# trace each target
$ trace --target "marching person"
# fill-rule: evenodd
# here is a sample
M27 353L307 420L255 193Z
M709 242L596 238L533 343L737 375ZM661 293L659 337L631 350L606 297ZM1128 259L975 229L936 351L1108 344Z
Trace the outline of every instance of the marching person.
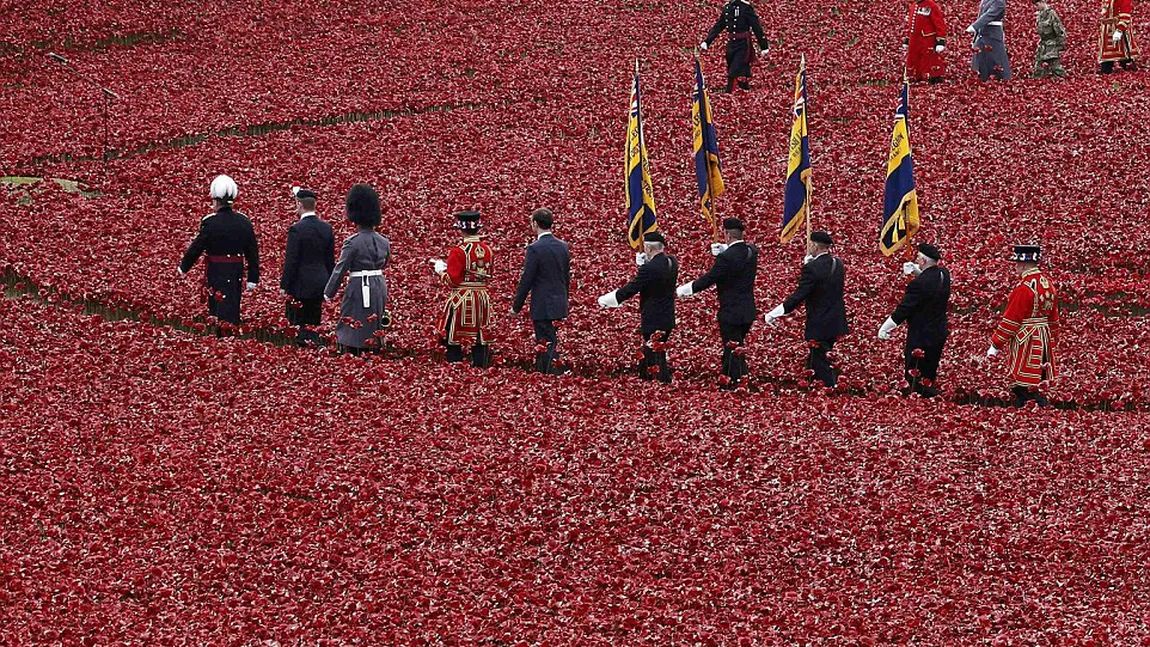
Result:
M1101 28L1099 43L1099 74L1108 74L1113 73L1115 62L1124 70L1132 71L1137 69L1136 60L1140 53L1134 39L1132 19L1133 0L1103 0Z
M666 359L666 347L669 337L675 326L675 295L678 272L678 260L666 253L666 240L660 232L651 232L644 235L644 251L636 254L638 271L634 278L623 287L598 297L599 307L619 307L622 303L636 294L640 294L641 332L644 340L643 359L640 365L640 378L645 379L656 379L664 383L670 383L672 379L671 370Z
M808 342L809 354L807 365L827 388L834 388L837 383L837 372L832 368L828 355L839 337L848 333L844 299L845 266L842 260L830 254L834 239L826 232L818 231L811 234L808 244L808 255L803 267L799 283L794 293L781 304L765 315L766 323L773 326L779 318L788 315L805 302L807 310L805 329L805 338Z
M754 294L754 287L759 252L757 247L744 241L745 225L738 218L727 218L722 221L726 243L714 243L711 248L712 254L715 258L712 268L697 280L679 286L676 291L677 297L688 297L716 285L719 303L718 319L721 338L723 342L722 373L728 379L722 380L721 389L734 390L740 379L749 373L742 349L747 335L757 315Z
M1016 406L1021 407L1032 400L1043 408L1050 403L1040 389L1044 383L1054 379L1058 370L1055 350L1059 317L1056 287L1038 267L1041 257L1041 247L1032 245L1015 245L1012 257L1019 282L1013 290L1001 320L992 336L987 356L992 359L1004 349L1008 350L1009 369Z
M390 261L390 241L374 230L381 222L380 196L368 184L355 184L347 193L345 203L346 219L357 226L357 231L344 242L339 259L336 263L323 291L324 300L331 300L335 295L345 275L349 276L340 305L340 319L335 331L340 349L357 355L365 352L379 352L382 345L383 330L391 324L387 310L388 286L382 272Z
M940 266L941 254L935 246L923 243L919 245L916 261L904 264L904 273L916 275L907 286L904 297L893 313L882 325L878 333L879 340L889 340L891 332L905 321L908 325L905 347L905 376L910 389L924 397L932 397L938 394L936 387L939 362L949 334L947 312L951 287L950 271Z
M917 81L928 80L931 84L945 81L946 65L942 55L946 47L947 25L940 7L935 0L912 0L909 5L910 9L908 24L909 35L903 43L907 47L905 65L910 80Z
M280 285L282 294L288 298L286 306L286 316L290 324L298 327L296 343L301 346L319 341L318 333L308 328L320 325L324 291L335 265L334 250L334 237L331 225L319 218L316 213L318 195L311 190L294 187L293 192L297 207L298 221L289 226L283 270Z
M245 290L244 278L245 260L247 267L246 291L258 287L260 272L258 247L253 227L247 216L232 208L238 194L237 183L227 175L219 175L211 183L209 192L215 211L201 220L198 234L186 250L178 269L180 276L185 276L201 255L206 255L205 272L209 314L222 321L237 325L241 324L240 307L241 296Z
M1012 75L1006 47L1003 25L1005 14L1005 0L981 0L977 18L965 31L973 37L972 48L974 52L971 65L973 70L979 74L980 80L985 81L992 77L1001 80L1011 79Z
M1052 76L1059 78L1064 78L1066 73L1062 66L1061 57L1066 45L1066 31L1059 16L1047 0L1034 0L1036 11L1036 27L1040 41L1036 51L1036 60L1032 78L1044 78Z
M557 333L555 321L565 319L568 314L570 279L570 255L568 245L552 234L554 215L549 209L538 209L531 216L531 227L537 239L527 247L523 268L511 309L515 315L522 310L529 293L531 297L530 313L534 326L536 344L546 347L544 351L536 353L535 370L549 374L558 374L563 372L557 364Z
M719 34L725 31L728 37L726 44L727 83L725 91L732 92L736 82L741 89L750 90L749 82L752 75L752 66L756 58L756 51L752 40L757 42L760 53L765 55L769 48L769 42L765 37L758 17L752 5L746 0L728 0L714 25L703 41L698 46L700 50L706 51Z
M442 282L452 290L445 304L440 329L448 363L454 363L463 361L463 346L465 342L471 345L472 365L476 367L490 366L489 330L491 311L487 284L490 278L493 264L493 254L490 246L480 238L481 221L479 211L462 211L455 214L457 226L464 234L463 242L450 250L446 260L432 259L434 270Z

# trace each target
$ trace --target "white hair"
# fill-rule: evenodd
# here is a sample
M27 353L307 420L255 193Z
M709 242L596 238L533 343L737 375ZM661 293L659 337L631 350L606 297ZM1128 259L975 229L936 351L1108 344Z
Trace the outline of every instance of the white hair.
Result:
M219 175L211 182L210 189L210 198L225 201L231 201L235 200L238 194L238 187L235 181L227 175Z

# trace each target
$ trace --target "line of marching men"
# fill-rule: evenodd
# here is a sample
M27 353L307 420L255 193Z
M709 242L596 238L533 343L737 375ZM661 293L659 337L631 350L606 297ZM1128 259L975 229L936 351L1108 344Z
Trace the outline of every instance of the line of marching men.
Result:
M298 328L300 345L317 344L323 301L333 299L347 276L335 335L341 348L353 353L378 350L390 319L384 271L390 259L390 242L374 230L381 222L380 198L369 185L353 185L345 199L346 218L359 230L345 241L337 261L332 227L316 215L318 195L309 189L293 189L299 220L289 228L281 286L288 320ZM719 329L723 345L720 389L733 390L749 373L743 345L758 315L753 294L760 251L744 239L745 225L734 217L722 221L725 242L712 244L713 266L698 279L678 285L679 266L661 232L646 233L633 280L597 299L600 307L613 308L639 295L643 344L639 376L668 383L673 379L666 351L676 324L676 302L713 287L717 288ZM1041 251L1037 246L1019 245L1012 255L1019 281L987 350L988 358L1007 350L1011 383L1018 407L1032 400L1046 407L1043 387L1056 375L1057 289L1039 267ZM438 328L448 362L461 362L469 350L473 366L490 366L491 299L487 287L494 261L491 247L482 239L480 212L465 211L454 214L464 239L442 259L430 259L433 270L449 291ZM221 174L209 186L215 211L202 219L200 229L179 265L183 277L203 254L206 262L205 281L209 313L225 322L239 325L241 294L258 286L260 275L257 241L249 219L233 208L239 189L231 178ZM949 333L947 313L952 281L937 247L920 243L915 261L904 264L904 273L913 276L899 305L878 329L878 339L889 340L892 331L906 322L905 371L907 389L928 398L937 394L938 367ZM796 290L764 317L770 326L806 305L807 368L828 388L836 387L838 374L830 356L837 340L848 332L844 295L846 264L832 252L835 243L828 232L812 232ZM568 317L571 260L567 244L553 234L554 214L546 208L533 212L530 225L537 238L528 248L511 310L518 315L529 300L536 341L536 371L563 374L556 323Z
M749 89L753 63L759 55L766 55L770 46L751 0L727 0L712 28L697 48L706 52L722 32L726 34L727 93L736 88ZM906 51L904 67L909 80L939 83L945 80L948 71L943 55L947 47L947 26L939 0L909 0L907 31L903 44ZM1013 77L1005 39L1006 0L979 0L977 17L965 30L971 38L971 67L982 81L1009 79ZM1117 64L1123 70L1136 70L1140 51L1133 35L1133 0L1101 0L1101 19L1097 48L1098 74L1112 74ZM1067 32L1060 18L1049 0L1032 0L1035 8L1035 23L1038 39L1032 78L1066 77L1061 61L1066 46Z

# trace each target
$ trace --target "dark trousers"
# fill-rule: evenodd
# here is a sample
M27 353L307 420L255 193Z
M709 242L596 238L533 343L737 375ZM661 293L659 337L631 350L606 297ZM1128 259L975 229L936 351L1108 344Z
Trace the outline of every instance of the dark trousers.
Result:
M905 378L913 391L918 393L924 397L932 397L938 394L936 387L938 369L944 345L918 346L913 347L908 343L905 349ZM923 357L919 358L914 357L915 347L923 350ZM917 371L918 375L913 375L911 371Z
M296 341L297 345L305 345L309 343L318 344L320 340L319 335L315 330L307 330L307 326L319 326L322 315L322 297L308 299L298 298L291 298L286 305L286 316L290 324L297 326L298 330Z
M1043 407L1051 406L1048 400L1038 389L1032 390L1028 387L1022 386L1016 386L1011 389L1015 397L1015 406L1020 408L1024 406L1027 402L1032 401L1036 402L1038 406Z
M557 346L557 329L553 320L533 320L535 339L538 345L545 345L546 349L542 352L536 352L535 369L539 372L551 374L560 372L555 363L558 359Z
M665 347L671 331L665 331L657 340L651 341L656 331L643 332L644 344L642 348L643 358L640 362L639 370L641 379L649 380L654 379L664 383L670 383L672 379L671 371L667 359Z
M208 313L222 321L237 325L241 324L240 311L241 297L245 287L242 278L231 280L225 280L219 281L214 284L208 283Z
M720 332L723 343L722 366L722 374L730 378L730 383L719 387L726 390L733 390L737 385L738 381L749 373L747 362L741 351L736 353L736 350L742 348L752 323L740 324L727 324L720 322Z
M813 370L815 378L823 382L826 387L831 388L835 387L837 383L837 373L832 367L828 356L837 340L808 340L809 348L809 354L806 367Z
M471 348L472 362L472 366L482 368L490 366L491 359L489 346L486 344L474 344ZM446 361L450 363L457 363L463 361L463 350L461 345L450 344L446 344Z
M1137 69L1137 63L1132 59L1126 59L1118 62L1121 68L1128 71L1132 71ZM1100 64L1099 71L1100 74L1111 74L1114 70L1114 61L1108 61Z

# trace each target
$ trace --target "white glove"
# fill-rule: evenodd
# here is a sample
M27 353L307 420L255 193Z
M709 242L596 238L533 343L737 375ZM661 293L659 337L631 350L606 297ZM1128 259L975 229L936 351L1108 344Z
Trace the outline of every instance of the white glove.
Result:
M1000 351L992 344L988 349L986 355L988 358L992 358L998 355Z
M709 48L708 47L707 43L705 41L699 43L698 47L701 51L705 51Z
M941 53L945 50L945 46L943 45L936 45L934 49L936 53Z
M728 247L728 245L721 243L712 243L710 247L711 252L712 256L717 256L724 252Z
M1124 34L1122 31L1115 31L1112 36L1112 41L1116 43L1120 41L1123 38Z
M688 297L693 295L693 283L689 282L679 286L676 290L676 295L679 297Z
M648 258L645 252L637 252L635 256L635 261L636 265L640 267L648 262Z
M878 339L885 341L890 339L890 334L897 326L896 322L891 318L889 316L879 329L878 334Z
M765 315L765 322L769 325L774 326L777 319L786 315L784 306L781 304Z
M445 272L447 268L447 265L445 261L441 259L429 259L433 266L433 269L436 274L441 274Z
M976 29L972 23L965 31L969 34L973 34L972 35L976 33Z
M177 271L179 276L182 277L186 275L186 272L182 270L182 267L177 267Z
M918 266L913 262L908 261L904 263L902 267L904 275L916 275L920 273Z
M807 254L804 258L803 263L804 265L808 263L816 257L812 255Z
M248 291L255 290L258 286L258 284L250 281L246 283L246 290Z
M598 298L598 306L606 308L611 307L609 308L619 307L619 303L616 297L616 290L603 295Z

